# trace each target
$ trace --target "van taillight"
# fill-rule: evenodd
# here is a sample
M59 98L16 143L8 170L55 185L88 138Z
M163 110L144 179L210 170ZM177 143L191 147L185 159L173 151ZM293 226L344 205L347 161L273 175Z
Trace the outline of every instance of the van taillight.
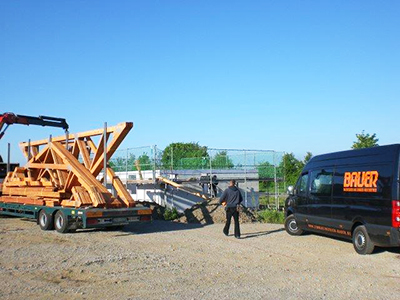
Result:
M395 200L393 201L392 202L392 226L398 228L400 227L400 201L396 200Z

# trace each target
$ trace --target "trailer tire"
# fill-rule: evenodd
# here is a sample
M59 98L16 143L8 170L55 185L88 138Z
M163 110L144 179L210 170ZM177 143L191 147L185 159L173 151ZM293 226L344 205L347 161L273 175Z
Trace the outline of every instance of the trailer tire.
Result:
M57 212L54 219L54 226L57 232L62 233L67 233L68 231L68 220L65 214L61 211L57 211Z
M46 211L42 209L39 213L38 220L39 225L42 230L53 230L54 228L53 217L52 215L45 212Z
M355 228L353 232L352 239L354 248L357 253L362 255L371 254L374 250L375 246L373 242L371 240L369 236L366 228L364 225L360 225Z

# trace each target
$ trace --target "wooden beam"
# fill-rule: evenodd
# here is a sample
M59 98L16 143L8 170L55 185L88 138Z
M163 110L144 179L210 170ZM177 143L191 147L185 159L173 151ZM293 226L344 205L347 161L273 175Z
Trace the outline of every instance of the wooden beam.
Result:
M84 132L73 134L69 134L69 140L102 135L104 133L104 129L102 128L100 129L92 130ZM110 134L128 125L132 128L134 123L130 122L125 122L119 124L115 126L112 126L107 128L107 133ZM44 139L36 141L31 141L31 146L38 146L47 144L50 141L47 139ZM65 142L67 136L63 135L62 136L54 137L52 138L52 142ZM19 144L22 147L27 147L28 143L29 142L23 142Z
M59 164L43 163L29 163L25 166L28 168L35 169L43 169L58 170L62 170L66 171L69 170L68 166L63 164Z
M94 143L92 139L89 136L87 137L86 138L87 143L91 149L91 150L94 154L95 152L96 154L97 148Z
M108 167L107 170L107 177L111 179L112 184L116 191L118 195L125 204L128 207L132 207L135 205L133 199L130 194L127 190L124 185L120 179L110 167Z
M88 151L86 147L86 145L83 140L79 139L76 141L79 148L79 150L81 154L85 167L88 169L90 168L90 157Z
M119 128L118 132L114 132L113 138L111 142L108 144L107 149L107 154L106 160L108 161L114 153L123 140L129 132L132 129L133 125L132 123L125 123L125 126ZM100 172L103 167L104 153L102 153L100 157L95 161L96 160L93 160L92 165L90 172L96 177Z
M89 169L91 169L94 165L96 161L98 161L102 154L104 154L104 135L102 135L99 140L99 144L98 144L96 152L94 152L92 162L91 160L91 165ZM108 140L109 136L109 134L106 135L106 140Z
M72 171L77 178L80 184L89 192L90 196L96 198L93 202L97 201L97 203L101 204L101 197L96 194L98 192L102 194L101 196L107 201L111 201L112 196L104 186L91 174L89 170L84 167L71 153L64 148L61 144L52 142L52 147L63 160L65 164L70 165Z
M57 169L55 169L57 174L57 177L59 181L61 187L63 188L65 187L66 179L64 176L64 175L61 170ZM51 154L53 158L54 163L57 164L62 164L62 160L52 148L50 148Z

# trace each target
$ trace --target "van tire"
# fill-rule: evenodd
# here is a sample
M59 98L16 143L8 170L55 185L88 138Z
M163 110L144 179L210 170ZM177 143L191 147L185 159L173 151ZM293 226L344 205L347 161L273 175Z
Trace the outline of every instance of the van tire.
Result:
M61 211L57 211L57 212L54 219L54 226L57 232L62 233L67 233L68 231L68 220L65 214Z
M39 213L38 220L39 225L42 230L52 230L54 229L53 222L53 217L52 215L45 212L46 211L42 209Z
M303 230L299 228L295 219L294 215L290 215L286 218L285 222L284 227L285 225L285 230L286 230L288 234L295 236L299 236L303 234Z
M355 228L352 235L352 239L354 248L357 253L362 255L371 254L374 250L375 246L373 242L372 242L364 225L360 225Z

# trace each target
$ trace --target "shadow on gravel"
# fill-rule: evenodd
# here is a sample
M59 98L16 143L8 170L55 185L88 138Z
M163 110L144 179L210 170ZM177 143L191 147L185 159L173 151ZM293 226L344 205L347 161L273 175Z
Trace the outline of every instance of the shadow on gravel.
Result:
M372 252L372 256L373 254L377 254L381 253L388 252L396 254L400 254L400 248L395 247L391 248L386 248L376 247L373 253ZM400 259L400 256L398 256L396 257Z
M331 236L323 233L310 232L306 232L301 236L313 235L328 238L326 239L331 239L335 240L339 242L343 242L345 243L352 244L352 241L346 238L339 237L335 236ZM395 254L400 254L400 248L396 247L380 247L376 246L374 252L370 255L378 254L386 252L394 253ZM400 256L397 257L400 258Z
M280 232L286 230L283 228L281 228L279 229L267 231L257 232L253 233L249 233L241 234L241 239L255 238L256 237L265 236L271 234Z
M154 220L156 221L150 222L138 223L134 223L124 227L120 232L120 234L115 235L115 237L131 235L148 234L159 232L181 231L195 229L204 227L206 225L198 224L193 224L181 223L166 221Z

